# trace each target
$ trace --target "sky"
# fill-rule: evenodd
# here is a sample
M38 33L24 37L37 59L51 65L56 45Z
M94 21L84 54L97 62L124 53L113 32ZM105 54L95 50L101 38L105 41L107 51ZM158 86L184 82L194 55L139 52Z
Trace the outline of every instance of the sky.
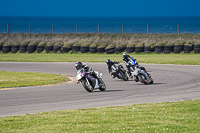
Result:
M56 16L79 17L124 17L145 16L200 16L200 0L0 0L0 16Z

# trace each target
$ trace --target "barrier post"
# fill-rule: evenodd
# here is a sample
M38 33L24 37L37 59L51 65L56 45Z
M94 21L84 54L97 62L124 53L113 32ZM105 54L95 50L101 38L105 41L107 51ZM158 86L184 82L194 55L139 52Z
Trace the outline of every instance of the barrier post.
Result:
M31 34L31 25L29 23L29 34Z
M52 24L52 34L54 34L54 26Z
M124 29L122 24L122 35L124 33Z
M178 36L180 36L180 31L179 24L177 24L178 32Z
M76 33L78 33L78 25L76 25Z
M98 35L100 33L100 29L98 24Z
M7 34L9 34L9 24L7 24Z

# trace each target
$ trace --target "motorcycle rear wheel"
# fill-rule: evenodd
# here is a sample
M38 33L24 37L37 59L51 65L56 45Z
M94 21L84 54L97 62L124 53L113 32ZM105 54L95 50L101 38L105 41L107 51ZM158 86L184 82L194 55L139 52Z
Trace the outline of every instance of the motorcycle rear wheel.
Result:
M106 90L106 86L102 79L99 79L101 85L99 89L101 91L105 91Z
M83 80L82 83L83 86L86 91L91 92L93 91L93 87L89 84L88 83L86 80Z
M126 73L124 73L124 78L123 76L124 81L128 81L129 78L128 77Z

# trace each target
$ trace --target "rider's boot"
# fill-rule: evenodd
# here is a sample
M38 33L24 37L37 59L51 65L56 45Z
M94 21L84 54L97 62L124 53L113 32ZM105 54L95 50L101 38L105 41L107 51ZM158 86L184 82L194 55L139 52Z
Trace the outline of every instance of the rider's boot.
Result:
M111 74L111 77L114 78L115 78L115 76Z
M134 78L135 82L138 82L138 80L134 75Z
M96 79L96 83L94 89L98 89L100 87L98 83L98 79Z
M130 78L132 79L133 77L131 74L130 70L128 70L127 73L128 73Z

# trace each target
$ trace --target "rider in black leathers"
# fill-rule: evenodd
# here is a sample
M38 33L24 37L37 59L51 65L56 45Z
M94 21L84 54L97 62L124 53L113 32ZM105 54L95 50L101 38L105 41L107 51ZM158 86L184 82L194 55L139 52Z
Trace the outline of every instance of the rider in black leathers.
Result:
M111 73L111 75L114 79L116 76L115 72L112 72L112 68L111 70L112 65L117 64L119 64L122 69L123 69L124 71L123 66L121 66L119 62L112 61L109 59L107 59L106 62L108 69L109 73Z
M87 65L83 65L81 61L79 61L75 63L75 67L78 71L80 68L84 68L85 71L93 76L96 80L97 81L92 81L96 83L94 83L95 85L94 89L95 87L95 89L99 88L98 79L98 72L93 70L92 68Z

